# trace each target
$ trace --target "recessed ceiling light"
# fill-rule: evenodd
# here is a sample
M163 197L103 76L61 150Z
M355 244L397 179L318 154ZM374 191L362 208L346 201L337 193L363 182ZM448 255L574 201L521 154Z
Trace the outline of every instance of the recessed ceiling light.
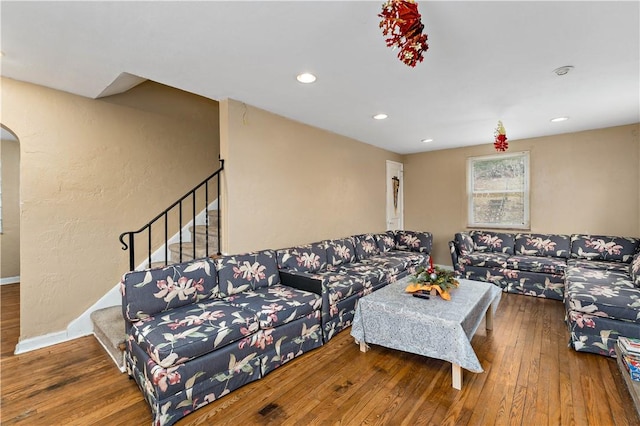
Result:
M307 84L312 83L316 81L316 76L310 73L302 73L298 75L297 75L296 79L301 83Z
M422 139L421 142L426 143L427 143L433 142L433 139L432 138L428 138L426 139Z
M569 117L555 117L557 118L553 118L549 121L556 123L557 122L561 122L565 121L569 119Z
M574 67L569 65L565 66L564 66L557 68L553 71L556 75L561 76L563 76L569 73Z
M379 120L383 120L389 117L387 116L389 115L382 113L380 113L373 116L373 119Z

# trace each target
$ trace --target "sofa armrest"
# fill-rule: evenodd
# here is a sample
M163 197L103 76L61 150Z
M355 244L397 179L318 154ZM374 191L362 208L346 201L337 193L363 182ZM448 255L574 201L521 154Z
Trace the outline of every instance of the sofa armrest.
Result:
M453 268L455 271L459 271L459 255L455 241L449 241L449 245L452 263Z
M280 279L282 284L291 287L301 290L312 292L319 295L322 295L322 281L309 276L307 274L293 271L287 271L280 269Z

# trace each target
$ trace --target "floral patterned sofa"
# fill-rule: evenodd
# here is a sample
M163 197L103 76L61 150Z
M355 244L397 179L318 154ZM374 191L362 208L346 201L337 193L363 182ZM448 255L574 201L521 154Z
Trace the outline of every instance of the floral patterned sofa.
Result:
M364 295L368 294L415 271L416 266L429 264L432 245L432 235L428 232L400 231L389 231L385 233L357 235L339 239L317 242L305 245L277 250L278 264L283 284L315 293L322 296L322 330L324 342L329 341L333 336L351 325L357 300Z
M618 335L640 338L640 239L636 238L596 235L584 235L514 234L484 231L459 232L449 244L454 268L460 276L473 280L492 282L507 292L563 300L565 304L566 320L570 334L570 345L576 350L614 356L614 347Z
M277 267L275 250L223 257L213 260L207 258L190 261L158 269L125 273L121 282L123 314L125 318L128 338L125 353L125 362L128 373L137 383L152 410L154 426L170 425L191 412L250 382L258 379L297 356L322 345L323 341L320 327L322 298L316 294L282 285Z
M571 254L571 241L569 235L528 234L522 233L516 234L473 230L455 234L454 240L449 242L453 266L461 277L472 280L491 282L500 287L506 292L563 300L564 290L564 278L568 260Z
M565 299L566 319L570 334L570 343L575 350L615 356L615 345L618 336L623 336L640 338L640 244L637 238L610 237L582 235L572 235L572 257L568 262L565 283Z

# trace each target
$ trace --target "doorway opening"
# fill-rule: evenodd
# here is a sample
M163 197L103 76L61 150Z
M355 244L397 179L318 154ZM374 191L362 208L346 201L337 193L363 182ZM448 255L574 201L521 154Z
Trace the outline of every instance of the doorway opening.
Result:
M20 146L18 138L10 129L0 124L1 130L0 161L0 263L0 284L14 284L20 282Z

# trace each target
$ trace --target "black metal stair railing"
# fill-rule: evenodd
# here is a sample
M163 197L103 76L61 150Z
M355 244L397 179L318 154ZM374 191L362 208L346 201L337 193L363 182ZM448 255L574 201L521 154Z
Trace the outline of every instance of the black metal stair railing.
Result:
M221 241L220 230L220 176L224 166L224 160L220 159L220 167L216 171L158 215L138 230L125 232L120 235L119 239L123 246L121 250L129 250L129 264L130 270L134 270L136 261L135 249L135 245L136 236L146 231L147 237L147 259L149 267L152 261L152 225L159 221L164 220L164 260L165 266L168 265L169 257L169 250L168 246L169 236L169 214L177 208L178 214L179 256L181 263L183 259L183 239L182 235L183 221L183 203L191 201L192 223L195 230L196 220L196 199L197 191L204 187L204 207L206 211L205 232L205 255L209 257L209 216L208 218L210 180L216 179L216 197L218 201L217 219L217 254L220 255L220 245ZM195 231L192 236L193 244L193 258L197 258L196 251Z

